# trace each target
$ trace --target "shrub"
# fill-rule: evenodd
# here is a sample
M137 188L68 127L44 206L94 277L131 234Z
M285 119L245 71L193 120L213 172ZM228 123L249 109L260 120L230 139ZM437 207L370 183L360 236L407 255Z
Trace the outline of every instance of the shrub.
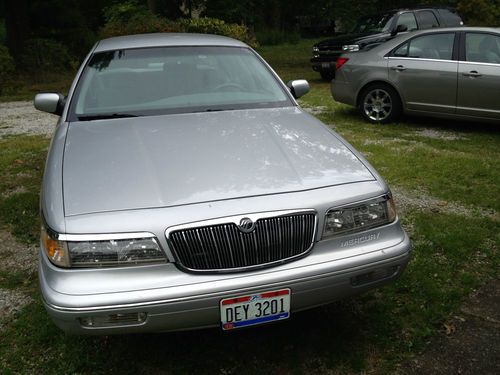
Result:
M106 22L104 26L101 30L101 37L108 37L124 35L158 32L174 32L179 30L169 21L152 13L147 7L139 4L135 1L128 1L123 3L113 5L104 9L104 15Z
M2 88L9 77L13 73L15 69L15 65L14 60L10 54L8 48L0 44L0 92L1 94Z
M243 41L255 47L257 46L255 38L251 35L246 27L238 24L227 24L222 20L211 18L187 19L181 19L176 21L172 21L152 13L149 9L133 0L122 3L113 5L104 9L104 14L106 22L104 26L101 30L101 37L108 37L124 35L159 32L182 32L212 34L227 36Z
M178 21L178 23L182 32L196 33L213 34L225 36L240 40L254 47L258 46L256 39L250 34L248 29L246 26L235 24L227 24L222 20L211 18L199 18L197 19L185 19Z
M69 53L67 48L59 42L50 39L38 38L33 39L29 39L24 43L23 53L19 59L19 65L22 70L33 75L34 78L39 78L47 73L74 70L76 67L76 63Z

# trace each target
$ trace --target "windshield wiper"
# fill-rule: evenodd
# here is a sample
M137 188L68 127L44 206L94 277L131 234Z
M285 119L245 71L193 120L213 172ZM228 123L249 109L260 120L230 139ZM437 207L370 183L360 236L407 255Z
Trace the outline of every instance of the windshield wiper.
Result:
M125 118L135 117L139 117L138 115L125 113L112 113L110 114L100 114L84 115L78 116L78 120L81 121L88 121L104 119Z

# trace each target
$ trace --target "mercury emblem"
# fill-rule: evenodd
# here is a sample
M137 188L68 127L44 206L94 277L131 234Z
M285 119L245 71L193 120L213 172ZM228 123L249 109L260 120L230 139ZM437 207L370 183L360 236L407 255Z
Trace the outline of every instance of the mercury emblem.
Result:
M255 227L255 223L249 218L247 217L241 219L239 224L238 226L240 230L241 231L245 233L249 233L253 231Z

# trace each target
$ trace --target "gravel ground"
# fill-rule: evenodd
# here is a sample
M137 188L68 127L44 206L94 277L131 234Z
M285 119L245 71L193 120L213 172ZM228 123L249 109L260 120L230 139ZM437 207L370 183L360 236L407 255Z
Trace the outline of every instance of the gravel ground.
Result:
M8 318L13 316L25 306L33 301L31 297L25 295L17 291L8 289L0 289L0 332L1 334L4 324Z
M26 101L21 101L17 102L12 102L0 103L0 139L5 135L16 134L23 134L27 133L32 134L37 134L51 136L54 130L57 120L56 116L39 111L35 109L32 102Z
M27 246L16 241L14 237L6 230L0 228L0 259L3 259L0 263L0 279L2 278L1 274L2 272L11 274L21 272L25 275L31 275L35 273L38 256L38 250L36 246ZM7 318L11 318L26 305L32 302L32 298L16 290L6 289L0 288L0 332L2 331L4 323Z

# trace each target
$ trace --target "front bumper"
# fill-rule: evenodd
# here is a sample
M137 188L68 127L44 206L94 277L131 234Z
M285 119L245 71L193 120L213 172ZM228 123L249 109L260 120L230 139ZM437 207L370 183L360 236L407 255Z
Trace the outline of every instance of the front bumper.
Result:
M310 59L312 69L315 71L320 72L325 72L333 74L335 73L335 67L338 56L317 56L319 57L314 57Z
M119 269L108 272L101 270L83 270L76 273L66 270L54 278L54 266L41 254L39 273L40 283L46 309L56 325L68 333L81 334L113 334L183 330L220 326L219 302L224 298L284 288L291 288L291 313L310 308L363 292L396 279L402 273L410 258L411 249L409 237L402 230L402 240L389 246L374 248L375 244L362 244L363 252L359 248L340 251L331 250L332 245L337 246L334 240L317 242L312 252L305 258L280 266L259 271L228 275L190 275L176 269L173 264L137 269ZM147 319L137 324L116 325L105 327L88 327L81 324L81 318L145 312ZM104 290L89 294L82 290L73 294L57 292L58 286L70 277L77 277L77 282L86 283L87 278L94 279L97 274L97 286L104 282L114 284L115 291ZM120 290L118 284L122 277L126 277L126 272L136 272L137 284L150 285L146 290L138 287L136 291ZM161 280L169 275L171 285L165 287ZM394 231L400 226L394 223ZM145 276L139 279L142 270Z

